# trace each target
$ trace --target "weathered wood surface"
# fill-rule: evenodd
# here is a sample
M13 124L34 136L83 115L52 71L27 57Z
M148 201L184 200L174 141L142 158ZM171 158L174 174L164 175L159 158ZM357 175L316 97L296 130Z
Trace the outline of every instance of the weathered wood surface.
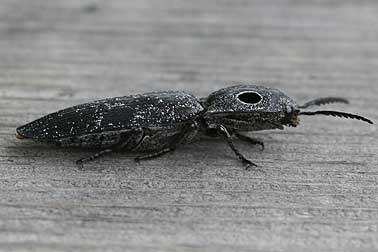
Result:
M180 149L175 153L136 165L129 154L115 154L89 164L81 170L73 162L89 152L80 150L63 149L15 140L14 133L15 127L57 109L99 98L166 89L186 90L200 96L236 82L260 83L279 88L301 101L320 96L336 95L350 98L352 105L330 107L362 114L377 122L378 95L378 3L374 1L334 0L330 1L218 0L178 0L98 1L0 0L0 248L4 251L247 251L373 251L378 249L378 192L377 127L353 121L321 117L303 118L301 127L281 131L261 132L256 135L267 143L265 152L238 142L244 154L262 166L266 173L245 171L226 145L218 140L197 143Z

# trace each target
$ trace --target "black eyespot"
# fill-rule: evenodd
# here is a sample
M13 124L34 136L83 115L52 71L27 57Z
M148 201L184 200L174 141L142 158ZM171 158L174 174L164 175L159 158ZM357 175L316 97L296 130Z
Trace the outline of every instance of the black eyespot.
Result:
M256 104L258 103L262 100L262 96L257 93L253 92L244 92L240 94L237 97L239 100L245 103L252 104Z

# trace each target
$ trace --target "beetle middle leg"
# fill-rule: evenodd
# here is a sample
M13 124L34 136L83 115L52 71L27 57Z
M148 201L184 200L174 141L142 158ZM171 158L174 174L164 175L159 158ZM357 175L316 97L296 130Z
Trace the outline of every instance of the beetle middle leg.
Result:
M139 163L141 160L145 160L155 158L163 155L170 152L174 151L174 149L172 148L167 148L154 152L152 152L148 154L139 156L134 159L135 161L135 162Z
M264 146L264 142L261 141L244 135L240 133L236 132L235 135L237 138L241 140L249 143L255 145L260 145L262 149L263 151L265 147Z
M143 138L141 141L133 150L134 151L148 152L147 154L136 157L134 161L138 162L141 160L150 159L161 156L169 152L173 152L177 146L191 141L195 136L197 134L198 126L195 122L190 124L184 124L180 125L168 130L161 130L149 132L143 136Z
M257 166L256 164L244 157L244 155L240 153L240 152L236 147L233 142L230 134L226 128L222 125L219 125L218 128L222 135L224 137L228 144L231 149L233 150L237 157L241 160L244 165L246 165L246 169L248 169L252 166Z
M162 131L155 132L151 132L150 131L151 135L144 135L143 138L133 150L133 151L150 152L141 156L137 156L134 160L138 163L142 160L150 159L158 157L170 152L174 151L177 144L176 139L177 132L175 131L171 132L167 131L168 132Z
M82 158L76 161L77 166L78 165L82 165L81 166L86 162L94 160L108 153L110 153L114 150L110 149L105 149L101 151L94 154L94 155L87 157Z

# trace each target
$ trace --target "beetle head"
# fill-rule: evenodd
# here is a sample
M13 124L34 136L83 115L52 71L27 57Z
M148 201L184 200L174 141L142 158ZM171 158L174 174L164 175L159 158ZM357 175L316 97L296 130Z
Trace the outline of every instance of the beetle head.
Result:
M228 128L241 131L251 131L277 128L281 129L285 126L297 126L299 122L298 117L299 112L298 107L292 99L277 89L260 86L250 85L239 85L222 89L213 93L205 100L203 104L206 108L206 112L204 117L207 123L213 123L225 125Z

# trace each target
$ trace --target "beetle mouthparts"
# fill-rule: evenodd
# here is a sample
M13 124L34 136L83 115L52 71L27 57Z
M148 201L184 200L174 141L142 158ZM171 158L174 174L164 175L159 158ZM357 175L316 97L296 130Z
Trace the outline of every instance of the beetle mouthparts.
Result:
M26 138L27 137L25 137L22 135L18 133L16 133L16 138L22 140Z
M300 119L297 113L293 115L290 122L290 125L294 127L298 126L300 122Z
M295 127L299 125L300 123L300 119L298 115L299 115L299 110L294 110L293 112L286 114L286 115L282 121L282 124L288 126Z

